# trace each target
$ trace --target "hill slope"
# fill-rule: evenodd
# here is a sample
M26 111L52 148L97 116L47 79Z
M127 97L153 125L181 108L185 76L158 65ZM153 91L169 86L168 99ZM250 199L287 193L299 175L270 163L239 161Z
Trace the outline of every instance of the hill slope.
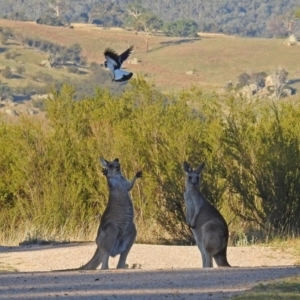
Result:
M187 88L193 85L201 86L205 89L217 89L223 86L229 81L236 82L238 75L244 72L259 72L263 71L267 73L281 66L289 72L289 79L294 82L295 88L299 87L300 69L296 62L300 52L300 46L294 46L288 47L279 39L245 38L233 37L222 35L202 35L200 39L182 38L174 38L162 36L153 36L149 41L151 50L145 54L145 42L142 36L129 31L109 29L105 30L95 26L91 27L81 26L74 29L53 27L27 22L11 21L1 19L0 26L12 28L16 32L26 36L37 37L67 46L77 43L81 45L83 52L89 62L103 63L103 52L106 47L111 47L118 52L123 51L129 45L134 44L134 51L130 58L137 58L141 63L135 64L124 63L124 66L137 74L144 74L161 89L168 90ZM192 71L193 75L186 75L187 71Z

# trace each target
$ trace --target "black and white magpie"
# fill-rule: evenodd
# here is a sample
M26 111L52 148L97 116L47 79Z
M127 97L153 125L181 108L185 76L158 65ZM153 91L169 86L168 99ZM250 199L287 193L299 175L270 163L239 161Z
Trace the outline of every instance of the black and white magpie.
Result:
M104 53L105 58L106 60L104 63L105 68L108 68L113 74L113 81L120 82L129 80L133 75L133 73L121 69L121 66L124 61L128 58L131 53L133 49L133 46L130 46L126 51L119 55L113 50L111 48L107 48Z

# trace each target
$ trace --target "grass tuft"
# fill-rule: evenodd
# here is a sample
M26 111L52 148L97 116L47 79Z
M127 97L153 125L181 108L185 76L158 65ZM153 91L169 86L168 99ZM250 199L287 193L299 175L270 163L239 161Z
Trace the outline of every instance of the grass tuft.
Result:
M284 279L280 279L260 284L254 287L250 290L242 294L232 298L232 299L239 300L245 299L250 300L275 300L279 299L298 300L300 296L300 275L296 276L290 277Z

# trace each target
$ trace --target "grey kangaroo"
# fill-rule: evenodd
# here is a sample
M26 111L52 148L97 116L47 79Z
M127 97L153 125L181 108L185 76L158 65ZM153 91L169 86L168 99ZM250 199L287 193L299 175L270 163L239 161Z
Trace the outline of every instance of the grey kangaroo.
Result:
M120 257L116 268L125 268L127 256L135 240L137 232L134 222L134 207L129 192L133 187L136 179L142 177L142 171L137 172L132 181L128 181L122 174L119 159L117 158L110 162L101 157L100 161L103 168L102 172L106 178L109 190L109 194L107 206L102 215L96 239L97 247L95 254L87 264L79 268L81 270L92 270L97 268L102 263L101 269L104 270L109 268L108 263L110 255L113 257L120 254Z
M228 227L226 222L218 210L209 203L201 193L199 189L200 187L200 176L205 164L203 163L195 169L192 168L189 163L185 162L183 164L183 168L186 174L184 198L186 207L186 222L191 229L202 257L202 264L203 268L209 267L213 267L212 257L219 267L230 267L227 258L228 231Z

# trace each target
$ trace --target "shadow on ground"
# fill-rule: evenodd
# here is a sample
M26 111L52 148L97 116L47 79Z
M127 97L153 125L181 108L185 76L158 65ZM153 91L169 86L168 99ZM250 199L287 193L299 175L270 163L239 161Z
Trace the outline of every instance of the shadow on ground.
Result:
M24 242L24 244L20 243L20 246L0 246L0 253L24 252L33 251L46 250L58 248L62 248L84 246L88 244L95 244L95 242L71 242L73 243L68 242L64 242L46 241L38 241L36 242Z
M207 269L191 270L187 269L179 270L162 270L152 271L130 270L89 271L38 273L10 273L0 274L0 279L1 283L0 290L3 299L44 299L53 297L67 299L87 299L91 300L96 299L131 299L135 300L162 299L227 299L247 289L249 289L260 281L275 279L300 274L300 267L267 267L265 268L229 268Z

